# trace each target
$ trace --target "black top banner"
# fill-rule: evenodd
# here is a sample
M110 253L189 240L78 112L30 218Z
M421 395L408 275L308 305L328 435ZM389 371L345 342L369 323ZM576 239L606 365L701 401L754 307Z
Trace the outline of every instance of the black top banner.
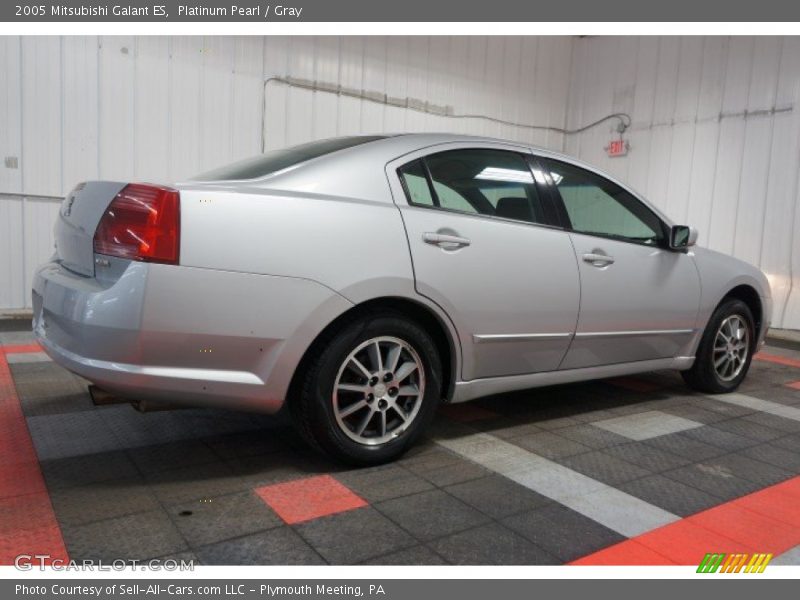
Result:
M245 0L230 2L215 0L162 0L117 2L100 0L3 0L0 4L0 22L83 22L102 21L133 22L351 22L775 22L800 21L800 3L783 0L761 0L755 3L750 0L542 0L406 0L398 1L376 0L297 0L282 4Z

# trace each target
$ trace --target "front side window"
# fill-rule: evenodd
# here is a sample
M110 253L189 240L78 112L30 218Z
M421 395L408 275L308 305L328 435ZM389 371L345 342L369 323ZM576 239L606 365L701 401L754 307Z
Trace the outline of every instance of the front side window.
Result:
M425 206L472 214L478 214L536 223L546 222L543 207L529 167L523 156L514 152L490 149L466 149L442 152L420 159L400 168L398 172L404 184L410 203L419 206Z
M646 206L631 194L612 182L591 172L569 164L549 159L541 161L550 173L553 183L558 191L571 224L572 230L576 232L615 238L648 245L660 245L664 239L664 228L660 219Z

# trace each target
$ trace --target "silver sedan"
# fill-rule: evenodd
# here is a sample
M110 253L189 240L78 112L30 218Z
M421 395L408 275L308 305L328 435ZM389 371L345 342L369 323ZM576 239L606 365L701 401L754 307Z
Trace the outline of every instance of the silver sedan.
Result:
M36 272L33 288L34 329L43 348L59 363L112 395L145 403L201 405L274 412L286 405L303 435L317 447L352 463L371 464L396 458L421 434L441 402L462 402L487 394L662 369L678 369L689 386L710 394L734 391L746 375L753 353L763 342L771 314L770 288L764 274L744 262L695 246L697 231L672 222L627 186L572 158L519 143L452 135L417 134L335 138L268 153L170 186L104 181L81 183L64 200L56 226L56 254Z

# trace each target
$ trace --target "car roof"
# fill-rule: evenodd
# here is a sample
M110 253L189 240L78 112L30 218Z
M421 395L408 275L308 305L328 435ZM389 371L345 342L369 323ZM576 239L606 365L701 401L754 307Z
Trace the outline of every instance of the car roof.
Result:
M380 148L384 149L389 153L394 153L402 149L408 152L439 144L454 143L487 143L519 146L538 152L551 154L552 150L536 146L524 141L504 139L484 136L448 133L392 133L370 143L373 150Z
M364 144L353 146L341 151L340 155L343 159L347 155L366 153L374 155L380 155L383 162L389 162L409 153L438 145L450 143L454 144L469 143L494 144L506 146L515 146L538 155L554 158L577 165L613 180L612 176L598 169L594 166L562 152L523 141L475 135L448 133L426 132L424 133L387 133L381 138ZM329 158L336 159L338 153L333 153Z

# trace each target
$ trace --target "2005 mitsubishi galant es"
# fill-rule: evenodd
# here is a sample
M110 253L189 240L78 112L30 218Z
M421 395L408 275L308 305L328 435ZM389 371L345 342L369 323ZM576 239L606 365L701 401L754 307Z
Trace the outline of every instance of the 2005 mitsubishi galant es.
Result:
M727 393L739 387L770 323L770 285L758 268L695 245L696 231L674 223L626 186L569 157L516 143L452 135L413 134L329 139L264 154L171 186L101 181L79 184L64 200L56 226L56 255L37 271L33 287L34 329L42 346L57 362L120 398L276 412L286 404L301 432L314 445L346 461L365 464L390 460L408 448L431 420L440 401L460 402L493 393L661 369L678 369L689 386L707 393Z

